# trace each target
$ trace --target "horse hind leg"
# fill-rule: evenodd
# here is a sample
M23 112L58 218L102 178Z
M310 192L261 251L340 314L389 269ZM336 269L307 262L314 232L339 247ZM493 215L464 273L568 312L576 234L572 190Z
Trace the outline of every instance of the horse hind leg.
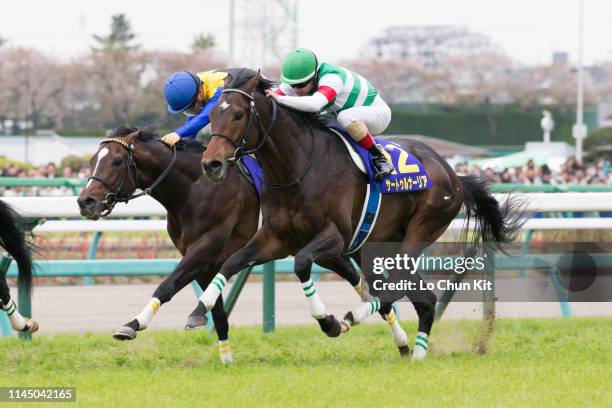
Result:
M316 261L317 264L329 270L333 271L342 278L351 284L352 287L363 302L367 301L371 298L368 287L367 282L361 277L359 273L353 265L349 258L340 255L339 257L323 260Z
M424 249L437 240L446 229L452 220L453 216L443 217L443 211L417 211L409 222L402 246L402 253L414 258L418 257ZM422 289L422 279L417 271L404 276L413 282L417 290L408 290L405 295L410 299L418 315L418 330L411 360L420 361L425 358L429 350L429 337L434 320L437 297L431 290Z
M196 306L190 314L187 319L184 329L188 331L201 329L207 326L208 320L206 314L206 309L202 303L198 301Z
M215 326L215 330L218 337L218 345L219 357L222 363L229 363L233 362L233 358L228 336L229 326L227 315L225 311L222 296L219 296L214 306L211 311L212 316Z
M389 325L393 336L393 339L399 351L401 356L409 355L409 349L407 343L407 335L400 325L392 306L392 303L388 303L384 302L378 303L373 299L369 292L367 282L362 278L348 258L344 257L340 257L322 261L317 261L318 264L327 269L335 271L340 276L350 283L365 305L361 305L368 311L371 311L374 306L381 316ZM349 326L356 323L351 310L344 317L343 322Z

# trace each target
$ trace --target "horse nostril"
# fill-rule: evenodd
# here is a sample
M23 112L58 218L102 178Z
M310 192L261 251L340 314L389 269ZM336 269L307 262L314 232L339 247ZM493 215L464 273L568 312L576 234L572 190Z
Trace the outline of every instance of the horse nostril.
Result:
M209 162L202 162L202 166L204 170L207 174L213 174L217 173L222 169L223 165L222 161L217 160L213 160Z
M91 197L86 197L84 198L78 198L77 200L78 204L81 209L89 208L95 205L95 199Z

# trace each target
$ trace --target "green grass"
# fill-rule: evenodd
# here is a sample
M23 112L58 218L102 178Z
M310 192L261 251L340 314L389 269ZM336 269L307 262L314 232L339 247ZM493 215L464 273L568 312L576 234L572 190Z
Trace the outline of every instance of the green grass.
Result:
M612 318L571 318L558 319L498 320L486 355L472 353L480 322L470 321L442 322L436 326L431 339L432 352L423 364L400 359L387 328L384 324L361 325L337 339L327 339L315 325L281 328L272 334L264 335L259 328L232 328L230 335L235 362L226 368L218 361L215 336L204 332L141 332L133 342L116 342L108 335L90 334L37 337L30 343L13 338L0 340L0 386L77 386L77 404L67 406L247 406L251 407L272 406L374 406L378 407L497 406L612 406L611 376L612 368ZM412 338L416 330L414 323L406 322L402 324Z

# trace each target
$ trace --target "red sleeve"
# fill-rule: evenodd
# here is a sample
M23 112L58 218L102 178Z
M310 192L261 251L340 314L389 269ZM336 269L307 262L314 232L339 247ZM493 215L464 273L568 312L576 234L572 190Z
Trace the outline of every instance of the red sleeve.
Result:
M284 92L279 88L278 87L275 91L275 93L281 96L285 96Z
M336 91L332 88L327 86L320 86L317 90L316 92L318 92L324 95L328 101L329 102L333 101L336 97L337 95Z

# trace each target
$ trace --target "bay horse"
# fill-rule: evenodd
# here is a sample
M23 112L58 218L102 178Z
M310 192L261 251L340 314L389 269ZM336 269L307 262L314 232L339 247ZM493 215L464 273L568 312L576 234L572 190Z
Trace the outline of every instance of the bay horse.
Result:
M91 160L92 176L78 198L81 214L89 219L98 219L109 214L117 202L126 202L142 194L134 194L137 188L145 191L164 206L167 211L167 231L172 241L183 257L174 271L156 288L151 299L140 314L117 330L113 336L119 340L131 340L137 337L137 332L146 328L163 303L167 302L186 285L195 279L203 289L209 286L220 267L230 254L244 246L257 230L259 221L259 199L255 187L236 167L229 171L224 183L213 183L203 177L200 160L205 149L200 142L184 140L178 143L176 149L171 149L160 140L154 132L131 127L120 127L113 132L109 138L103 140L98 150ZM232 360L228 339L229 327L221 296L210 309L219 341L220 360L227 362ZM188 321L205 316L206 308L199 302ZM334 262L321 262L322 266L331 269L335 267Z
M228 258L214 279L221 288L210 285L199 299L209 309L214 305L220 291L228 280L246 265L263 263L291 255L295 255L295 272L302 284L312 315L326 334L346 331L345 325L355 324L378 311L391 326L394 339L402 355L406 355L407 343L389 301L381 302L376 299L363 304L346 314L343 323L326 313L324 305L315 290L311 277L312 262L335 258L352 284L358 281L358 274L346 254L350 242L361 214L367 183L366 177L353 163L343 142L328 129L310 115L277 106L275 101L263 95L275 84L258 74L236 78L223 92L218 103L211 113L212 133L210 142L202 158L203 169L210 180L219 182L230 175L230 166L245 153L253 153L263 168L265 185L261 200L263 216L263 225L245 247ZM394 142L419 160L427 170L433 185L429 190L383 195L378 218L368 242L401 242L402 253L415 258L428 246L437 240L462 208L477 221L480 236L484 242L493 242L498 246L512 240L521 225L520 202L511 198L501 206L490 193L485 179L470 176L458 177L442 157L427 145L407 138L392 138ZM428 338L434 319L436 295L428 290L405 292L418 313L418 331L412 358L420 361L427 355ZM349 254L360 265L361 251ZM410 276L420 288L421 278L418 273Z
M5 249L8 253L15 261L18 267L18 286L27 292L31 292L33 274L32 251L36 252L36 248L26 239L26 235L20 224L20 217L10 205L0 200L0 246ZM32 333L37 331L39 327L38 323L34 320L30 318L22 316L17 309L14 301L11 297L5 274L2 272L0 276L0 302L10 321L12 328L16 331Z

